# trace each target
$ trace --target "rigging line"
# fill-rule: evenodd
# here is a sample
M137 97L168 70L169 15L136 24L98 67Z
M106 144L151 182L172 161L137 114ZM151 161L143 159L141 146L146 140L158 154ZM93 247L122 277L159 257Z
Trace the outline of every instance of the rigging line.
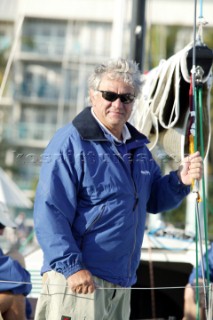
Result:
M149 290L168 290L172 289L173 290L180 289L182 290L186 288L185 286L181 287L163 287L147 288L127 287L129 288L121 287L111 287L107 288L103 287L96 287L96 290L129 290L144 290L142 291ZM53 295L56 293L48 293L48 294L41 292L42 295ZM67 293L64 295L71 295L74 293L70 292L72 293ZM50 286L50 284L44 284L44 286ZM202 287L203 286L199 286L200 290ZM61 294L64 294L64 291L62 291ZM59 294L60 294L60 292L56 292ZM67 288L68 288L68 286L64 287ZM193 284L193 288L195 287Z
M206 198L205 183L205 175L203 175L202 182L202 193L203 203L202 201L203 206L204 224L205 241L206 253L206 269L208 285L209 285L210 279L209 271L208 254L208 245L207 241L208 237L207 223L208 225L207 216ZM203 113L202 96L203 90L202 92L202 88L201 84L198 88L198 100L199 104L198 109L199 118L200 136L201 154L203 160L205 156L204 138L203 121Z
M196 231L196 235L195 239L196 243L196 288L195 293L196 309L196 318L199 320L200 316L199 307L199 291L198 284L199 286L198 277L198 266L199 262L198 257L198 223L196 215L196 211L195 210L195 215L196 227L195 225Z
M171 290L181 289L185 289L185 285L183 286L170 286L148 287L150 288L142 287L116 287L118 286L110 287L101 287L97 285L96 288L96 289L105 290L109 289L112 290L116 289L121 290L168 290L173 289ZM0 280L0 283L17 284L29 284L33 285L33 283L32 282L28 282L12 281ZM40 282L39 284L40 284L43 286L54 286L58 287L69 288L69 286L67 285L62 284L44 283ZM198 286L198 288L202 288L202 286ZM195 286L193 285L193 287L197 287ZM38 283L39 282L35 283L38 284Z
M197 110L195 110L197 93L196 95L196 83L195 79L196 71L196 28L197 6L197 0L195 0L194 3L194 13L193 38L192 63L192 87L193 109L195 111L195 136L193 140L193 146L194 144L194 140L196 144L196 151L197 149L197 118L198 114L197 114ZM205 307L206 319L207 317L207 294L205 280L204 267L204 263L202 251L202 240L200 222L200 215L198 203L199 201L199 194L198 192L199 188L199 184L197 180L195 180L193 186L193 192L196 193L195 205L196 211L196 219L198 228L199 238L199 244L201 255L201 264L202 278L204 295ZM196 301L198 305L198 302L197 298L199 294L197 287L196 290ZM196 272L196 286L198 286L198 275ZM196 248L196 263L198 259L197 257L198 255L197 245ZM199 320L199 313L197 313L197 317ZM197 230L196 228L196 232L197 234ZM207 249L206 247L206 251L207 253ZM197 264L196 267L198 268Z
M154 276L154 270L152 256L152 247L149 236L148 239L148 245L149 261L149 267L150 283L151 287L155 287ZM152 314L152 318L155 319L156 319L156 307L155 294L154 290L151 290L151 300Z
M192 84L192 89L191 93L192 93L191 101L192 105L191 107L193 111L193 117L191 120L194 122L195 126L195 133L191 132L190 138L190 145L189 145L191 150L188 151L192 153L196 150L197 150L197 135L196 137L197 121L196 107L195 90L196 90L195 83L195 68L196 68L195 64L196 64L195 58L196 50L195 52L196 36L196 26L197 6L197 0L195 0L194 3L194 21L193 29L194 31L193 36L193 40L192 61L192 68L191 72ZM195 209L196 232L196 292L195 290L196 296L196 318L199 320L199 299L198 278L198 221L196 211ZM193 189L194 187L194 182L193 180L192 187ZM196 201L195 203L195 208L196 206ZM197 199L194 200L197 201Z
M21 31L25 17L26 8L27 4L27 0L24 0L22 12L19 16L19 17L16 28L13 45L12 46L6 66L3 76L0 88L0 102L3 95L6 84L14 58L18 42Z
M201 258L201 268L203 289L204 293L205 311L206 312L208 306L207 297L207 292L206 288L207 288L205 280L205 273L203 259L202 239L201 224L200 214L199 205L199 204L197 200L195 202L196 209L195 207L196 212L197 224L198 228L199 242L201 244L200 248ZM197 198L197 193L196 196ZM197 279L196 280L197 282ZM198 287L197 288L198 290ZM206 317L207 319L207 316Z
M194 95L195 93L196 87L193 87L193 81L192 76L191 74L189 93L189 97L190 117L189 121L190 120L188 133L189 139L189 153L191 154L195 152L198 148L197 147L197 141L196 130L197 126L196 121L196 115L197 113L195 112L196 108L196 99L194 99ZM196 316L198 320L199 320L199 292L198 287L199 283L198 280L198 266L199 262L198 257L198 220L196 216L196 210L194 210L195 222L195 231L196 229L195 235L196 255L196 288L195 292L196 310ZM193 190L194 186L194 182L193 180L191 187Z
M13 43L9 57L6 65L5 72L4 71L2 82L0 88L0 99L1 101L6 84L8 78L12 63L13 63L14 58L17 45L19 36L20 34L24 19L24 15L22 15L19 19L17 28L14 42Z
M202 43L203 41L203 26L209 23L204 19L203 14L203 2L204 1L200 0L200 13L198 19L198 39L196 39Z
M203 18L203 2L204 1L200 0L200 13L199 18Z

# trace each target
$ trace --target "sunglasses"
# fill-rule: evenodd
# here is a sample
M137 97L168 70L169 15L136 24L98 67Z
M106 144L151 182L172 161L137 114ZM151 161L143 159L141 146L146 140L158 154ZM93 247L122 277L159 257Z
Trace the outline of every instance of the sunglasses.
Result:
M118 97L123 104L128 104L133 102L135 98L135 96L134 95L129 93L123 94L119 94L109 91L107 91L97 90L102 93L102 97L106 100L112 102L118 99Z

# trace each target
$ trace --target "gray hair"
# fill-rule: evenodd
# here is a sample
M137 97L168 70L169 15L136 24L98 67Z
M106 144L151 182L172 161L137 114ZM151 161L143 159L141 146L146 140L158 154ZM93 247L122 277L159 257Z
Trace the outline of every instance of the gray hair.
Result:
M132 87L133 87L135 96L137 97L140 93L141 92L142 80L141 73L136 62L129 60L121 58L117 58L119 59L111 59L106 62L96 66L93 72L90 76L88 80L88 85L89 89L92 89L97 90L104 75L107 75L108 79L114 80L118 79L123 81Z

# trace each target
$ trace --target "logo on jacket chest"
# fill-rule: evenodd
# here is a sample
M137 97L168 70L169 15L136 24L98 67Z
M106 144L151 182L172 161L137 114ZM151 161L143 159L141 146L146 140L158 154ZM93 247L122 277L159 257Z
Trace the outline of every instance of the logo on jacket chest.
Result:
M144 175L150 175L150 172L147 170L141 170L141 174Z

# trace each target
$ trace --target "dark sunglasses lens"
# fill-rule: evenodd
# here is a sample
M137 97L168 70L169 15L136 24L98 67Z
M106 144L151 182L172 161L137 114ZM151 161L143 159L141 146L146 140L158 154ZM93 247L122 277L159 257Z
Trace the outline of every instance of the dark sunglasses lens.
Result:
M108 101L112 102L118 99L119 97L121 101L121 102L125 104L128 104L134 101L134 95L130 94L120 94L120 95L116 93L108 91L101 91L102 95L103 98Z
M120 95L120 99L122 103L127 104L133 102L134 98L134 96L130 94L123 94L125 95Z
M4 225L0 223L0 230L5 228L5 226Z
M112 102L116 100L118 97L119 96L115 93L106 91L103 91L102 94L103 98L107 100L108 101Z

